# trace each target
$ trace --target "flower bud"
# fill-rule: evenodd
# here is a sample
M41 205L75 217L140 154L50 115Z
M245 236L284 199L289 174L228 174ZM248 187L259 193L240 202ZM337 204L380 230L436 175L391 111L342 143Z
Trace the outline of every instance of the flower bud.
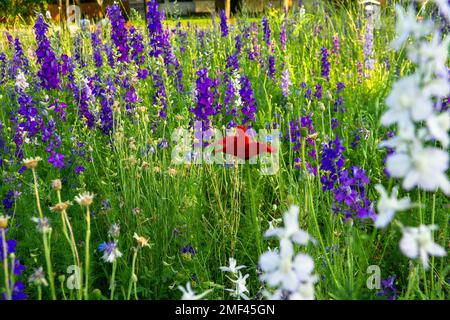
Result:
M62 183L60 179L57 179L52 181L52 189L55 191L60 191L62 188Z
M5 216L7 217L3 216L0 216L0 229L6 229L8 225L8 221L9 217Z

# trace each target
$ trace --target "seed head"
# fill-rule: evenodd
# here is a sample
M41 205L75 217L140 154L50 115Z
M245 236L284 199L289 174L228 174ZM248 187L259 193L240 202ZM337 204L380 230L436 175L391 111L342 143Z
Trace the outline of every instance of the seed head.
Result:
M75 201L81 206L83 207L87 207L91 205L93 201L94 195L93 193L88 192L84 192L75 197Z
M42 158L38 157L34 157L36 158L32 158L24 159L23 161L24 165L29 169L33 169L37 166L38 162L42 160Z
M2 216L4 215L0 216L0 229L6 229L8 225L8 223L9 217L7 216Z
M62 183L60 179L57 179L52 181L52 189L55 191L60 191L62 188Z
M62 212L66 210L72 203L70 201L66 201L57 204L51 207L50 208L51 211L56 212Z

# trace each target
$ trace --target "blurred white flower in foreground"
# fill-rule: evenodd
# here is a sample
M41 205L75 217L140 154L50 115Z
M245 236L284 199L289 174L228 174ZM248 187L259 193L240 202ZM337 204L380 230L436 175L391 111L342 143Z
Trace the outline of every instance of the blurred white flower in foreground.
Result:
M435 1L439 7L442 14L446 17L447 21L449 21L450 23L450 3L447 1L449 0L435 0Z
M403 186L406 190L410 190L415 186L428 191L436 191L439 187L446 195L450 195L450 183L447 177L446 172L449 166L449 153L439 148L429 147L424 147L418 143L413 143L412 149L409 153L403 152L396 153L388 157L386 163L388 172L395 178L403 178Z
M411 5L406 11L401 5L396 5L396 8L395 8L397 16L396 23L396 38L391 44L392 47L397 50L406 42L411 35L415 37L415 38L419 38L428 34L433 30L433 26L431 22L426 20L426 21L419 22L415 11Z
M433 112L433 105L431 100L423 91L420 86L420 79L417 75L414 75L403 78L394 84L391 92L387 98L386 103L389 108L383 115L381 119L382 124L386 126L396 123L404 126L411 123L413 121L421 121L427 119Z
M300 229L299 228L298 216L299 214L299 207L293 204L283 216L284 228L269 228L265 233L265 237L269 237L276 236L282 239L288 239L300 245L305 245L309 242L315 242L308 233Z
M440 33L436 31L433 37L431 42L423 42L419 43L417 47L413 46L409 48L408 52L408 56L410 60L419 65L421 65L422 70L427 81L430 76L434 74L441 76L446 76L447 72L447 68L446 64L448 57L448 46L450 42L450 37L446 36L442 41Z
M396 211L406 210L413 206L409 198L397 199L398 193L398 188L399 187L395 186L392 191L391 196L389 196L387 192L381 184L376 184L375 188L378 192L380 194L380 198L377 203L378 214L374 225L378 228L385 228L392 220L394 216Z
M296 292L301 284L307 282L315 282L316 278L312 274L314 267L313 259L308 255L301 253L294 257L294 252L292 243L286 239L282 239L280 242L280 251L269 251L262 254L259 261L259 264L263 272L260 278L267 283L270 287L280 287L290 292Z
M448 148L450 143L449 135L448 133L450 129L450 109L449 111L442 113L438 115L434 115L427 119L427 127L431 136L440 142L444 148Z
M429 256L434 256L441 257L446 256L446 252L443 247L435 243L432 238L432 231L437 229L437 225L432 225L428 226L424 225L420 225L419 228L407 227L402 228L403 236L400 242L400 248L404 255L411 259L414 259L419 257L425 269L429 268L428 262Z
M314 268L314 261L308 254L300 253L294 256L294 243L301 245L305 245L309 242L315 242L307 232L300 229L298 220L299 210L298 206L292 205L284 215L283 219L284 223L284 228L274 228L271 226L265 233L265 237L277 236L280 240L280 245L279 249L266 251L259 257L259 266L262 272L260 276L260 280L266 283L273 291L272 293L264 289L264 294L268 299L278 300L283 298L294 299L314 299L314 288L313 284L318 280L317 276L313 274Z

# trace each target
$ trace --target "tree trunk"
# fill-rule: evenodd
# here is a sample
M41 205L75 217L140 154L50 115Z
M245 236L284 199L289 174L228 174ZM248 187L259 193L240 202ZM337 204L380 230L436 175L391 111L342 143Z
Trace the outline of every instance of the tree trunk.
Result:
M231 8L231 0L225 0L225 9L226 17L229 18L230 18Z

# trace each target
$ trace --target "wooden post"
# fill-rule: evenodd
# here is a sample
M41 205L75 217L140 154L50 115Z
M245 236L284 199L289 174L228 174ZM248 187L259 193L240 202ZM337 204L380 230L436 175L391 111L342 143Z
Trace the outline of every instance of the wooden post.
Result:
M231 11L231 0L225 0L225 10L226 16L229 20L230 17Z

